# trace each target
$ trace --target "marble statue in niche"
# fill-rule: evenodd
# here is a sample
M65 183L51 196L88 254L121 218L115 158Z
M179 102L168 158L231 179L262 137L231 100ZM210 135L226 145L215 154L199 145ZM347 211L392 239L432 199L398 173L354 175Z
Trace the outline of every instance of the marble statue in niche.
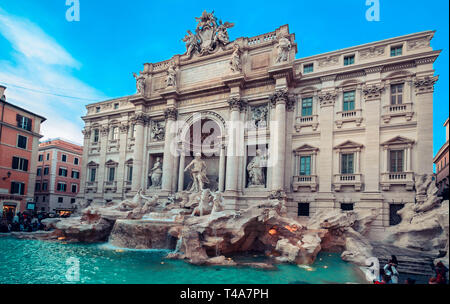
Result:
M256 149L256 156L254 156L247 166L248 178L248 185L249 187L260 186L265 186L265 178L264 169L262 169L266 166L265 163L265 157L260 149Z
M162 172L163 174L162 167L162 162L160 157L157 157L152 169L149 172L149 176L151 183L150 189L151 188L157 188L161 187L162 177Z
M194 158L185 169L184 171L190 170L191 175L192 179L193 182L191 188L187 191L194 192L199 192L203 190L204 188L204 184L208 184L209 182L208 177L207 179L206 173L207 167L205 161L204 162L201 158L201 154L200 153L196 153Z

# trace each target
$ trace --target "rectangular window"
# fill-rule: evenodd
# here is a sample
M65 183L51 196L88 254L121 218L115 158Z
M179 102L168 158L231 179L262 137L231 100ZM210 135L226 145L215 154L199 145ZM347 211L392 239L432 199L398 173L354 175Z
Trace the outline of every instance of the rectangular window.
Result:
M28 160L23 158L17 157L13 157L12 162L12 169L17 170L23 171L27 172L28 170Z
M94 129L94 131L93 142L96 143L99 141L99 129Z
M114 140L117 140L119 137L119 128L117 127L113 127L112 130L112 138L110 139Z
M108 171L108 181L112 182L113 180L114 182L115 176L115 167L110 167Z
M311 175L311 156L301 156L300 159L300 175L304 175L308 176Z
M100 111L100 107L96 107L96 113L99 113Z
M133 167L134 166L128 166L127 169L127 181L131 182L132 181Z
M71 202L70 200L71 204L74 204L76 200L75 198L71 198Z
M347 91L349 92L344 92L343 99L343 111L351 111L355 109L355 91Z
M68 186L64 183L59 182L57 185L57 191L64 192L66 192L67 187Z
M35 191L40 191L41 187L41 184L40 183L36 183L35 186Z
M399 56L402 55L402 46L395 46L391 47L391 54L390 52L391 57Z
M41 176L42 172L42 168L37 168L37 174L35 175L40 176Z
M354 64L355 60L355 56L353 55L349 55L351 56L345 56L344 59L344 66L350 65Z
M303 73L305 74L313 72L313 63L309 64L305 64L303 67Z
M65 168L60 167L59 170L59 176L62 176L67 177L67 169Z
M22 182L11 182L11 194L13 194L24 195L25 191L25 184Z
M41 153L38 157L38 161L41 162L43 161L43 156Z
M136 130L136 126L137 125L133 124L131 130L131 138L134 138L135 136Z
M96 178L96 168L91 168L90 171L90 176L89 181L91 182L95 182Z
M79 159L78 158L74 158L74 165L78 165L79 163Z
M49 167L44 167L44 175L43 173L44 176L49 174Z
M58 197L58 203L63 203L63 197Z
M46 160L49 160L50 158L50 153L47 153L46 156Z
M77 193L77 185L76 184L72 184L71 188L71 192L73 193Z
M354 204L352 203L341 203L340 206L341 206L341 210L344 211L352 211L354 207Z
M403 161L404 157L403 156L404 154L404 150L391 150L389 156L390 154L390 172L403 172Z
M61 161L63 162L67 162L67 155L63 154L61 156Z
M24 149L28 148L27 147L27 140L28 138L26 136L18 135L17 147Z
M47 191L48 189L48 182L43 182L42 185L42 191Z
M310 204L308 203L298 203L298 216L309 216L310 213L309 208L310 210Z
M312 97L307 97L309 98L303 98L302 101L302 108L301 106L302 111L301 115L304 116L311 116L312 114L312 104L313 100Z
M46 202L46 196L42 196L42 202Z
M403 90L403 84L395 84L391 85L391 104L393 105L398 104L402 104Z
M78 179L79 179L79 177L80 173L78 171L72 170L71 174L71 178Z
M16 115L17 125L18 127L28 131L31 131L32 124L32 120L29 118L22 116L18 114Z
M119 107L119 103L115 103L114 105L114 109L118 109Z
M352 153L350 154L341 154L341 174L353 174L354 172L354 154Z

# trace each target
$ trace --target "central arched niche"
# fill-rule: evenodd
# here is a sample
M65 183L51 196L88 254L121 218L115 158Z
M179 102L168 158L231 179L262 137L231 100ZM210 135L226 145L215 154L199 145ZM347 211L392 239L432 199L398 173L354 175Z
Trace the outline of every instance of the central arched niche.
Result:
M204 186L214 191L218 190L219 172L219 164L221 141L223 129L220 121L204 115L199 115L197 119L193 119L188 123L188 127L182 134L182 142L181 146L185 159L185 167L192 161L197 153L200 153L203 161L205 161L207 168L207 176L210 183ZM184 173L184 182L183 189L188 191L192 183L192 178L189 170Z

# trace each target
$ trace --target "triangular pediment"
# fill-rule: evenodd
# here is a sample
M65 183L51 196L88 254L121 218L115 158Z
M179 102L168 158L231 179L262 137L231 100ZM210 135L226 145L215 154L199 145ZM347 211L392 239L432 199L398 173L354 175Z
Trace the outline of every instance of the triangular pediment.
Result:
M109 165L111 166L112 165L117 165L118 163L110 159L111 160L109 160L104 164Z
M98 166L98 164L93 161L90 161L87 165L90 167Z
M318 148L311 146L307 144L305 144L295 149L294 152L300 152L313 151L317 151L318 149Z
M133 164L133 159L131 158L129 159L124 163L129 164Z
M356 148L362 148L363 146L363 145L350 140L348 140L334 147L334 149L339 149Z
M382 143L381 145L386 145L403 144L413 144L414 142L415 141L401 136L397 136L389 140Z

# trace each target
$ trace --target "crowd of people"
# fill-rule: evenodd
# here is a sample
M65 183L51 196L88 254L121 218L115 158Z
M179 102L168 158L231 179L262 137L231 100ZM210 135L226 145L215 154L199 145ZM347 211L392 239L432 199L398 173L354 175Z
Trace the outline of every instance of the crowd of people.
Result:
M391 259L388 260L388 262L380 271L379 280L374 280L374 284L398 284L399 282L398 261L395 255L392 255ZM431 266L436 275L431 278L428 283L431 284L447 284L447 276L448 268L440 261L436 263L436 266L432 261ZM407 278L404 282L404 284L415 284L416 280L411 278Z
M33 232L39 230L43 230L44 226L41 221L49 216L43 213L35 214L18 212L14 215L13 211L8 213L4 214L0 217L0 232L4 233L13 232Z

